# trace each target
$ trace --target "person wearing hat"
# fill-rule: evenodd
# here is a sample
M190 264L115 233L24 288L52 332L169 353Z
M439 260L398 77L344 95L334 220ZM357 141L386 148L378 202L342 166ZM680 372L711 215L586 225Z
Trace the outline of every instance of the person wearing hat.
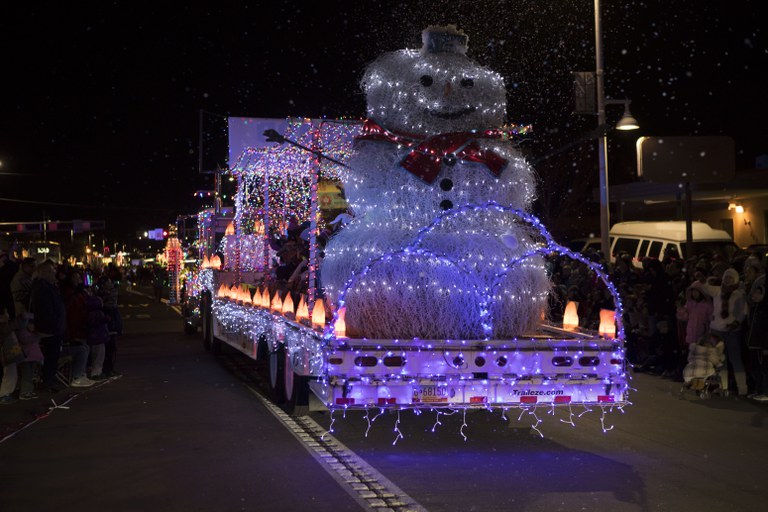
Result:
M747 347L749 351L749 366L754 385L754 392L750 397L754 400L761 403L768 403L768 300L765 296L765 272L761 262L755 258L749 258L745 264L745 280L752 278L747 299L749 306L749 316L747 336Z
M739 396L747 396L748 390L745 368L742 356L742 327L747 315L747 306L745 293L739 286L739 273L733 268L727 268L722 275L721 285L716 285L711 280L701 286L702 291L713 299L713 315L710 325L711 332L722 337L725 342L727 359L734 376ZM728 389L728 376L723 376L723 389Z

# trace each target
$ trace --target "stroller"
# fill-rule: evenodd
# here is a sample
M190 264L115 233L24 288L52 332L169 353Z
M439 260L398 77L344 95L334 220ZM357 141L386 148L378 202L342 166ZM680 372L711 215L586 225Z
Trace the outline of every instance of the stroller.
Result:
M684 383L681 389L681 394L689 389L694 391L702 399L707 399L715 392L725 395L727 391L722 383L722 377L719 373L725 369L724 342L718 335L707 334L697 343L689 346L688 363L683 370Z

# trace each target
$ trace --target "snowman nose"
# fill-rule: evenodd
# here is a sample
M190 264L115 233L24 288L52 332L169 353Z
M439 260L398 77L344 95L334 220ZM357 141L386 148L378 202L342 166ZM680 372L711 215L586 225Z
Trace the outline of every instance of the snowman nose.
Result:
M450 81L447 81L444 88L444 97L446 97L449 95L450 95L452 88Z

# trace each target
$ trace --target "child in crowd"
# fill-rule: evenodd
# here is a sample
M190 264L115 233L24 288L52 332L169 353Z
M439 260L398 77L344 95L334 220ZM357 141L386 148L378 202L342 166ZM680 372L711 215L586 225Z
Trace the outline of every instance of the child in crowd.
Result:
M695 390L699 391L704 389L706 379L716 373L717 369L723 366L725 362L725 344L721 336L713 333L706 333L697 343L689 345L688 362L683 371L683 378L686 385ZM727 387L723 385L724 390Z

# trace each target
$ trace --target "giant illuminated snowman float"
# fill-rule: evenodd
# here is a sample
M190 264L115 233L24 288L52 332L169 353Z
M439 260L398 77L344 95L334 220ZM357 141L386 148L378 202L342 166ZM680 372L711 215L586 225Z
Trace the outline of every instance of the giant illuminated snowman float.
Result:
M502 129L506 106L503 77L465 57L468 37L454 27L431 27L422 33L422 50L402 50L384 54L368 66L361 83L367 99L368 122L358 138L344 178L346 195L356 217L329 241L321 268L321 281L331 302L336 303L344 289L347 333L370 338L474 339L505 338L527 332L542 319L549 284L541 259L528 259L505 273L505 266L530 248L534 238L530 227L509 213L484 206L491 202L527 211L535 196L534 174ZM419 244L413 244L421 229L430 228Z

